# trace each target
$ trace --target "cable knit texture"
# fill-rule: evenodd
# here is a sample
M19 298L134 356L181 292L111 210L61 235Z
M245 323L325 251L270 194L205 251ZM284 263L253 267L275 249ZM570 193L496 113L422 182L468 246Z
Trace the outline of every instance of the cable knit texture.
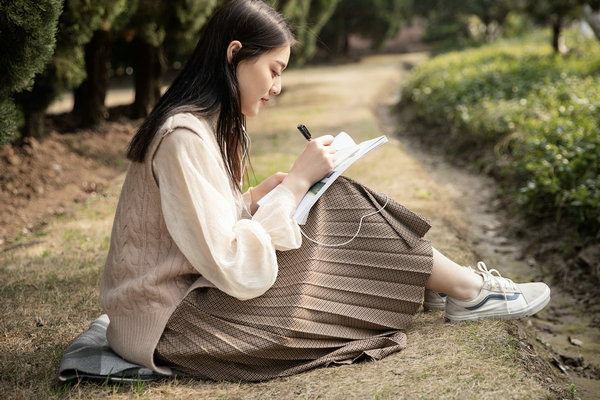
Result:
M167 120L155 136L143 163L134 162L129 167L117 208L112 231L110 247L101 283L100 301L110 320L107 336L112 348L126 359L164 373L170 373L168 369L154 364L153 354L168 319L184 297L192 290L199 287L216 287L231 296L244 300L260 296L272 286L278 274L276 251L300 248L301 240L299 227L294 221L295 202L293 194L281 184L252 217L248 211L249 193L242 195L231 185L214 134L214 124L189 114L177 114Z

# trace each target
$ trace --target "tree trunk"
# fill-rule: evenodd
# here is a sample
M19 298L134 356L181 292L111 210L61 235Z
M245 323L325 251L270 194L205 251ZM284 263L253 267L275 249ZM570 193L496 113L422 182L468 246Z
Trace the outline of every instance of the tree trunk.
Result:
M45 127L45 111L29 111L25 113L25 124L22 131L23 137L30 137L38 139L42 139L46 136Z
M134 70L135 99L132 109L132 118L142 118L147 116L161 96L161 79L166 69L166 63L162 48L154 46L141 39L137 39L135 47L136 51Z
M74 91L74 103L73 114L80 125L88 127L96 125L108 117L108 113L105 103L106 95L109 85L110 51L112 40L112 35L110 31L106 30L99 30L94 32L92 39L85 47L85 61L87 77L78 88Z
M344 20L340 21L337 33L336 44L335 52L337 56L348 56L350 49L350 33L348 32L347 25Z
M552 40L552 45L555 53L559 53L560 51L560 38L562 27L562 18L558 17L553 21L552 26L553 35Z

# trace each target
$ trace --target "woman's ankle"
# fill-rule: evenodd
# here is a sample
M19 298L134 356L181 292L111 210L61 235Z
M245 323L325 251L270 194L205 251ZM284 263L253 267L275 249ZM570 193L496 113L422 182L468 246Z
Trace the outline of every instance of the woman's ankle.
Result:
M480 275L470 271L470 275L461 283L464 283L455 288L452 294L449 294L449 296L457 300L464 301L469 301L473 300L478 297L480 293L483 286L483 279Z

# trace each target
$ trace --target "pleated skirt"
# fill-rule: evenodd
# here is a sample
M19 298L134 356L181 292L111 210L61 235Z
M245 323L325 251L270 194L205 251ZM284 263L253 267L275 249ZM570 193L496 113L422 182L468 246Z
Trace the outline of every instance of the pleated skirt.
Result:
M422 237L430 228L429 222L386 196L341 176L315 204L305 225L301 227L305 236L299 249L277 253L279 272L275 283L263 296L245 301L240 301L214 288L202 288L192 291L181 303L170 318L155 351L156 365L166 365L200 379L244 381L259 381L296 374L316 367L352 363L365 358L380 359L405 347L407 338L404 332L423 301L424 286L432 270L433 260L431 244ZM360 224L361 216L380 211L363 219Z

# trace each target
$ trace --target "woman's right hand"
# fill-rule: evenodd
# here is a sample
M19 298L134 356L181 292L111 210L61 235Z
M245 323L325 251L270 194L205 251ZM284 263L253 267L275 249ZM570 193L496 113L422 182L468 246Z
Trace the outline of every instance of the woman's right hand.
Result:
M292 191L296 198L298 204L310 187L327 175L332 171L336 156L336 152L332 145L334 137L330 135L326 135L310 140L302 153L294 163L290 171L283 181L282 184Z

